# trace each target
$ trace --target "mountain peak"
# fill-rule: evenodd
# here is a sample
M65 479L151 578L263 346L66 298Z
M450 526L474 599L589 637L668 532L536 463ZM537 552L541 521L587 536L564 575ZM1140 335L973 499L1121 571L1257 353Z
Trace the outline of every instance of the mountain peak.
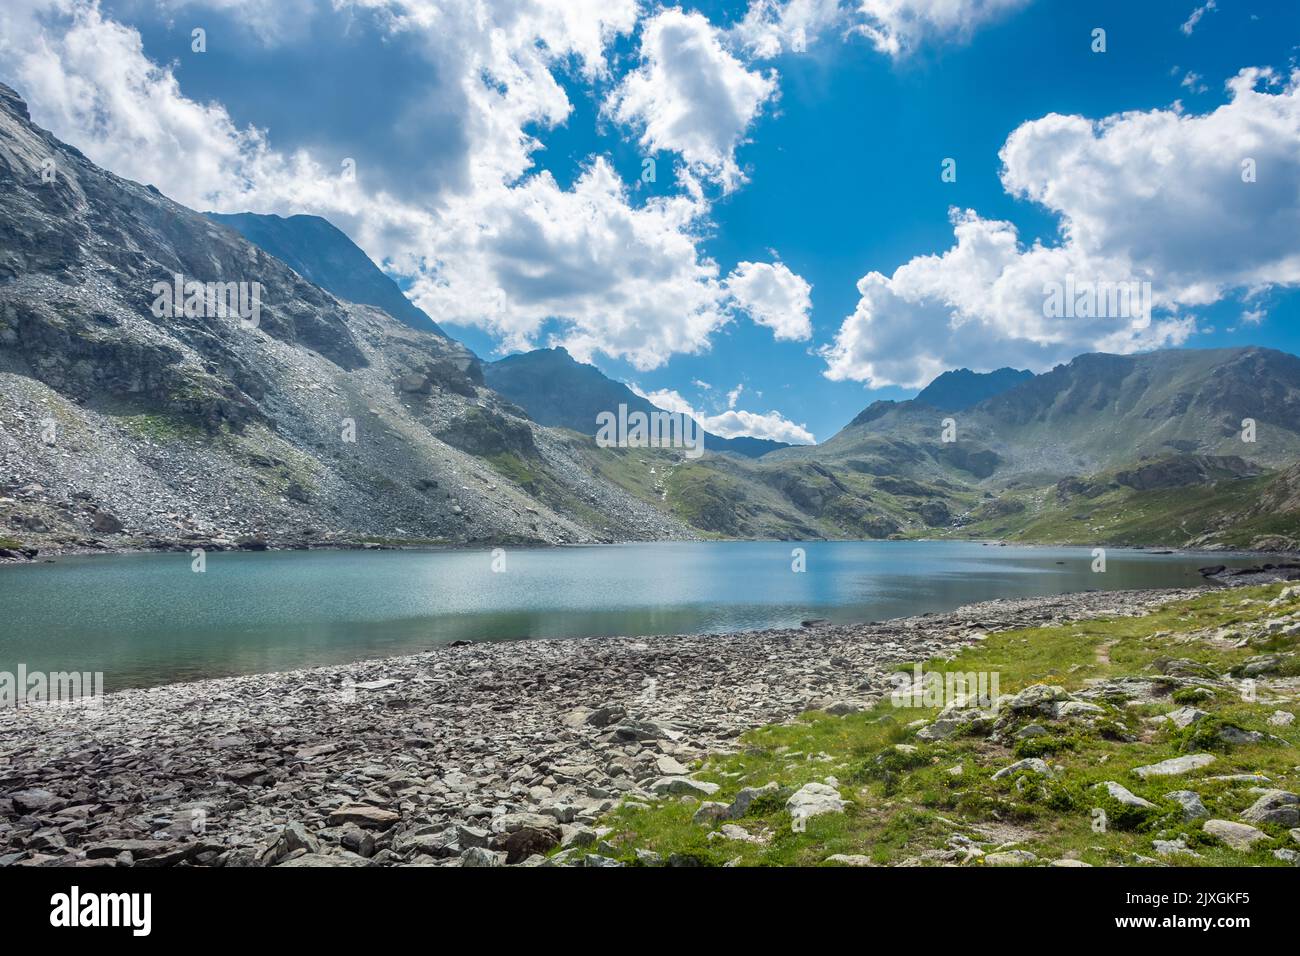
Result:
M0 108L16 116L25 122L30 122L30 115L27 104L20 94L7 85L0 83Z
M986 373L975 372L965 367L945 372L936 378L916 396L915 401L946 411L964 410L978 404L986 399L1009 390L1035 377L1031 371L1005 367Z

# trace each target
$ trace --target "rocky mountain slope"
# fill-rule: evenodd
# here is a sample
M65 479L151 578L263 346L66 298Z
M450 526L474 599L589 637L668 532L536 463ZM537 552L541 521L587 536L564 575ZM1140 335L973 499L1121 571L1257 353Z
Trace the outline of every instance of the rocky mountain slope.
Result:
M601 412L616 412L621 403L630 411L649 413L662 410L620 382L610 379L592 365L576 362L563 347L521 353L484 365L485 380L490 387L522 408L535 420L544 425L566 428L587 435L596 435L597 417ZM705 448L710 451L725 452L755 458L773 450L788 447L788 443L751 437L725 438L705 432Z
M24 103L12 90L0 87L0 547L77 548L149 543L162 547L219 547L395 538L455 542L508 540L554 542L692 536L691 528L592 472L570 436L539 427L483 386L479 363L467 350L436 332L411 329L378 308L343 302L234 232L144 186L112 175L31 123ZM222 293L203 286L170 309L158 290L173 287L178 274L182 282L241 283L258 305L235 315L216 307Z
M317 216L301 215L286 217L250 213L226 214L207 212L206 217L236 231L249 241L291 267L307 280L345 301L375 306L412 328L445 334L427 314L405 297L397 283L376 266L350 238L327 220Z

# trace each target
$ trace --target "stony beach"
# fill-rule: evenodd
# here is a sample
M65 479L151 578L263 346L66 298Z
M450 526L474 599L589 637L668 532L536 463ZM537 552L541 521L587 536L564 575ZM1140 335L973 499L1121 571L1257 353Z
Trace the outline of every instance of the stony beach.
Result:
M556 844L590 849L573 860L601 860L599 817L620 802L708 792L689 776L693 760L735 749L738 735L761 724L789 720L811 707L845 714L870 705L891 689L890 673L897 664L952 655L995 631L1103 616L1134 615L1197 590L1087 592L976 604L945 613L850 627L808 621L804 628L713 635L521 641L450 646L414 656L125 691L104 697L101 707L18 708L0 712L0 866L541 865Z

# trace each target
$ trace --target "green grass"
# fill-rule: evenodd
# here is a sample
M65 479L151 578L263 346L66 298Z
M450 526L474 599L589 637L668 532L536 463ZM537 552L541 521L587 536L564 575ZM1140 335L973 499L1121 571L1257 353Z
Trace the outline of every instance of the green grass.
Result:
M171 415L151 413L136 413L116 416L115 421L122 428L137 437L156 442L166 442L204 437L206 433L202 429L185 419Z
M930 743L915 738L909 722L935 716L937 708L894 708L887 696L872 710L838 718L811 711L792 724L766 726L744 735L740 753L709 758L695 775L722 787L712 800L730 801L739 789L775 781L788 790L833 776L849 806L845 813L813 817L802 834L794 832L782 797L757 804L737 824L768 839L764 845L708 837L715 826L691 822L697 803L689 798L665 800L647 809L621 806L603 820L621 857L633 862L636 848L691 857L706 865L816 865L837 853L866 855L884 865L943 848L950 833L1016 845L1047 861L1067 856L1096 865L1133 863L1137 856L1156 858L1151 840L1181 835L1203 858L1177 858L1187 865L1281 865L1270 850L1294 845L1284 828L1264 825L1271 839L1244 854L1206 838L1198 823L1183 823L1180 809L1164 795L1180 788L1197 790L1213 817L1233 819L1256 798L1245 787L1204 779L1230 773L1262 773L1284 790L1300 788L1300 727L1269 727L1265 720L1278 704L1248 703L1221 688L1214 698L1197 703L1211 718L1182 731L1142 720L1178 706L1171 700L1135 707L1116 707L1095 722L1019 717L1017 725L1039 722L1049 734L1005 746L973 734ZM1253 618L1283 613L1264 606L1280 587L1213 592L1137 618L1106 619L995 634L948 662L928 661L926 671L997 672L1003 695L1040 682L1081 690L1086 680L1127 675L1159 676L1151 666L1160 657L1191 658L1222 672L1259 651L1257 647L1234 648L1209 636ZM1216 764L1187 775L1142 781L1132 768L1203 749L1216 754ZM1023 773L1016 779L990 780L993 772L1024 756L1040 756L1061 770L1050 781ZM1224 723L1272 734L1283 741L1230 747L1210 738L1209 730ZM1156 805L1152 810L1132 812L1092 786L1112 779ZM1093 830L1094 808L1105 810L1110 823L1104 833ZM894 749L897 744L916 745L914 753Z
M16 538L7 536L0 536L0 548L12 550L16 550L20 548L25 547L24 542Z

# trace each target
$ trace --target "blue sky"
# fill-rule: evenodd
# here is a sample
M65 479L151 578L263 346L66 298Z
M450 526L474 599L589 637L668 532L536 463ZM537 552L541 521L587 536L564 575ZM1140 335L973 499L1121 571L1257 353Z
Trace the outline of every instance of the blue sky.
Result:
M717 432L825 440L874 398L906 398L941 368L1048 367L1081 351L1260 344L1299 352L1300 96L1295 83L1300 6L1288 0L1167 0L1077 3L1054 0L760 0L663 6L630 0L521 4L483 0L362 0L333 7L304 0L107 0L98 6L61 0L17 0L0 47L0 76L27 96L35 118L103 164L201 209L323 214L349 233L447 329L489 360L518 348L559 343L666 404L692 408ZM1042 322L1042 282L1069 272L1115 280L1148 279L1155 286L1156 320L1139 332L1110 321ZM337 184L333 173L346 158L356 161L357 183ZM1258 180L1243 184L1237 166L1249 157ZM956 160L956 181L941 181L941 163ZM204 52L191 50L193 28L206 30ZM655 182L641 181L645 159L655 160ZM1105 29L1105 52L1092 51L1096 27ZM1265 71L1225 85L1249 67Z

